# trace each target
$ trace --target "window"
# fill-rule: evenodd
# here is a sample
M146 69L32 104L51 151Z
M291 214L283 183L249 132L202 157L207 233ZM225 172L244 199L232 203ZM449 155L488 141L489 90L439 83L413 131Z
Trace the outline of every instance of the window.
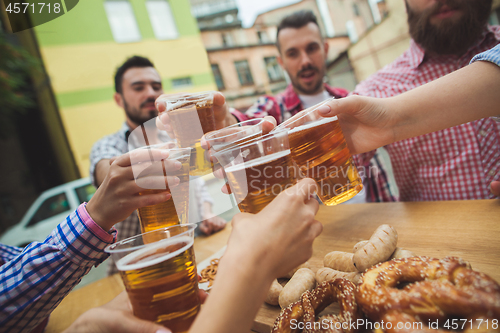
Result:
M96 190L94 186L90 184L80 187L75 189L78 199L80 204L84 202L88 202L95 192Z
M273 56L274 57L268 57L264 58L266 68L269 79L272 82L276 81L280 81L284 79L284 76L282 70L277 61L277 58Z
M236 61L235 64L236 69L240 83L242 86L249 85L253 85L253 79L250 70L249 65L247 60L242 60L244 61Z
M259 31L257 32L259 43L266 44L264 43L269 43L270 41L266 32L264 31Z
M352 6L353 12L355 16L359 17L360 15L360 11L358 5L355 3L353 3Z
M179 35L177 30L176 25L170 6L168 2L164 0L147 0L146 5L147 9L152 26L154 32L157 39L160 40L176 39Z
M41 204L39 208L35 213L30 221L27 226L32 226L43 220L44 220L62 213L66 213L69 214L69 205L67 197L64 192L53 196L47 199Z
M184 78L173 79L172 81L172 85L174 89L178 89L190 87L193 85L190 77L186 77Z
M233 39L231 35L228 33L222 33L222 40L223 46L230 46L234 45Z
M215 81L216 81L217 87L219 91L222 90L226 89L225 88L222 76L218 64L212 64L211 66Z
M119 43L135 42L141 40L141 37L131 4L127 1L120 0L118 1L108 1L103 2L113 36L114 40Z

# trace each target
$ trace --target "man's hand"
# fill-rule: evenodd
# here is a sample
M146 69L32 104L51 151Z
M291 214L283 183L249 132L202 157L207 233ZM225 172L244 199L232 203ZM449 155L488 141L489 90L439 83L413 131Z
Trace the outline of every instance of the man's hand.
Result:
M225 220L218 216L211 216L213 217L206 218L201 222L199 226L201 231L206 235L210 235L219 231L225 228L226 224Z
M493 181L490 185L490 189L491 193L497 197L500 197L500 181Z

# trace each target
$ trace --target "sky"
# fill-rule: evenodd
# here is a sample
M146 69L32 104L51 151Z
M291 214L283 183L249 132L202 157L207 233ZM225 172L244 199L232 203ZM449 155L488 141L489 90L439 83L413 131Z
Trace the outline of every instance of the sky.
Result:
M247 28L252 26L254 22L257 15L270 10L281 7L291 4L296 3L302 0L236 0L239 10L239 17L242 21L243 27Z

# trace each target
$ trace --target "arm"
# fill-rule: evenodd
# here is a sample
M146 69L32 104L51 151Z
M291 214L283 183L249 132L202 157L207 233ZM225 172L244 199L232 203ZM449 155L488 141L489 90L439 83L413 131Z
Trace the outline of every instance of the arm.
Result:
M342 99L331 101L317 110L327 116L338 115L348 145L352 153L362 153L401 140L439 130L481 118L498 115L498 105L500 105L500 95L497 90L500 83L500 68L492 63L479 61L425 85L391 98L381 99L357 96L352 96Z
M285 274L308 259L312 254L312 241L322 232L322 224L314 219L319 205L313 196L317 185L310 179L305 179L280 194L275 200L259 213L255 215L243 213L236 215L233 220L233 228L226 252L220 262L216 279L210 295L189 332L223 333L248 332L259 308L265 300L269 288L274 279Z
M0 267L0 303L3 307L0 311L0 326L10 332L30 331L46 318L59 303L92 267L101 263L108 256L103 251L105 247L113 242L115 234L112 228L114 224L121 221L139 207L156 204L167 200L171 197L167 191L154 194L138 195L143 189L136 185L132 168L130 154L126 154L114 160L105 179L88 204L83 204L55 229L43 243L31 243L22 252L7 248L10 254L2 257L7 262ZM167 151L154 150L153 157L157 160L169 156ZM150 181L166 184L162 173L161 177L151 177ZM149 151L143 151L138 160L149 160ZM176 168L172 163L169 167Z

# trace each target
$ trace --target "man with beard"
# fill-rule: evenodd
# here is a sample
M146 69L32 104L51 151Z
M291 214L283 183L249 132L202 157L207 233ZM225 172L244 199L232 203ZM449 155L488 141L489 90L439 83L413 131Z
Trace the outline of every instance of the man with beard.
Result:
M418 201L484 199L496 197L489 190L490 183L500 177L500 124L490 117L454 127L401 141L386 146L392 163L396 182L399 188L399 198L391 194L385 181L372 175L365 181L369 201ZM497 45L500 40L500 27L486 26L491 8L492 0L405 0L408 16L409 31L412 38L409 49L393 62L358 85L354 93L359 95L375 97L388 97L395 96L446 75L467 65L474 56ZM367 167L375 152L354 156L358 166Z
M147 122L158 115L155 105L155 99L163 93L161 78L151 62L146 58L134 56L125 61L123 65L119 67L115 75L115 92L114 97L115 101L125 112L126 119L120 130L97 141L92 148L90 156L90 175L94 186L98 187L102 182L110 167L110 159L121 155L129 151L129 137L136 128L142 125L155 127L155 121ZM190 183L194 189L195 202L202 219L199 230L208 235L224 228L225 221L212 213L212 201L201 178L198 178ZM135 212L125 220L115 226L118 231L118 241L138 234L141 230L137 214ZM117 272L114 263L110 262L108 268L108 275ZM157 133L161 140L166 141L171 140L165 133Z

